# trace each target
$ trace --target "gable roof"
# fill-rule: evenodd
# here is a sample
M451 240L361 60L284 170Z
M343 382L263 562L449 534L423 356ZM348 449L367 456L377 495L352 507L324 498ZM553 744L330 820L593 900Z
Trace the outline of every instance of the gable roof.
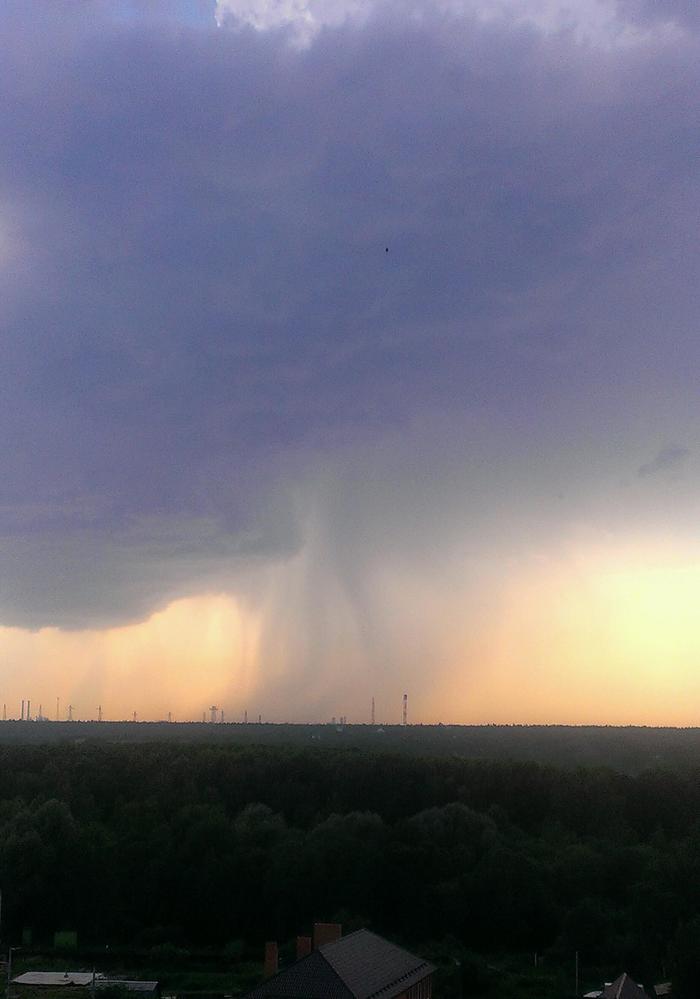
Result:
M266 981L249 993L249 999L392 999L433 972L434 966L367 930L360 930L323 946Z
M325 959L319 949L279 972L262 983L248 994L248 999L316 999L353 999L352 994Z
M601 994L601 999L648 999L647 994L642 986L638 985L627 973L623 973L612 983L604 988Z
M364 929L321 947L321 953L345 984L356 999L368 999L375 996L388 999L424 978L435 969L422 959Z

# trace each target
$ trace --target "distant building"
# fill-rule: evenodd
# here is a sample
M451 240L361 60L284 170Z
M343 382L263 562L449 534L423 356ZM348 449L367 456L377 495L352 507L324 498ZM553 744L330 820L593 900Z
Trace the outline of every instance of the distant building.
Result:
M94 986L95 990L110 989L131 993L145 999L158 999L160 992L158 981L147 981L112 979L105 977L103 973L81 972L77 971L51 972L33 971L27 972L12 979L13 984L21 987L19 994L25 999L33 999L37 994L43 999L50 999L50 993L55 990L60 990L61 995L68 999L73 999L73 995L83 995Z
M39 987L63 988L91 986L94 978L96 982L105 978L102 974L95 974L88 972L67 971L63 972L38 972L27 972L14 978L12 983L24 986Z
M363 929L319 946L290 966L273 975L249 993L247 999L376 999L431 999L434 968L431 964L367 930Z

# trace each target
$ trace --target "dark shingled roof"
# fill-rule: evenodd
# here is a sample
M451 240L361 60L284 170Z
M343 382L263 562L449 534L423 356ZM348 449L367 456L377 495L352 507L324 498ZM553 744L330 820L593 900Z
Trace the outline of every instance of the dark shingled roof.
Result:
M623 973L612 983L605 987L601 995L601 999L649 999L646 991L632 979L627 973Z
M435 969L428 963L367 930L361 930L320 948L321 953L345 984L356 999L369 999L374 996L380 996L384 999L388 999L424 978Z
M266 981L249 993L249 999L376 999L392 999L433 972L435 967L367 930L360 930L322 947Z
M321 954L321 950L317 950L266 980L249 993L249 999L306 999L353 999L352 994Z

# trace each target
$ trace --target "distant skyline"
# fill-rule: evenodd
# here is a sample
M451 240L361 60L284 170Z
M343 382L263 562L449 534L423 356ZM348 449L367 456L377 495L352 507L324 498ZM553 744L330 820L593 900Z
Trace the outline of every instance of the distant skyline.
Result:
M421 721L700 725L700 394L700 174L700 6L687 0L204 0L7 0L0 9L0 449L0 703L65 704L109 706L107 717L196 717L215 703L233 720L246 710L280 721L368 717L373 695L380 715L399 721L404 690Z

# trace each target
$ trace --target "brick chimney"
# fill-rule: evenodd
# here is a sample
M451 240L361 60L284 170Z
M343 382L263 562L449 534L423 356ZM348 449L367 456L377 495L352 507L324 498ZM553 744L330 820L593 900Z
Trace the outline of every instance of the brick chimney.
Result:
M278 969L278 946L276 941L268 941L265 945L264 978L268 978L277 973Z
M296 959L299 960L311 953L312 947L312 938L309 936L297 936L296 941Z
M336 941L340 939L342 935L342 928L340 924L334 923L317 923L314 924L313 937L313 943L314 949L318 949L322 945Z

